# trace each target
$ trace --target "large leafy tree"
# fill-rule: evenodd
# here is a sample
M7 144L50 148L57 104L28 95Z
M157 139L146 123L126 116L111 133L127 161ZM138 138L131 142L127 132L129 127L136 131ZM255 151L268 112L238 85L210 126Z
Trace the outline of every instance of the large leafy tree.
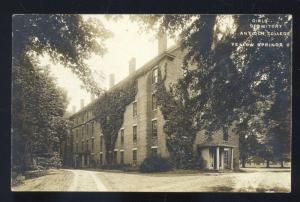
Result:
M102 55L106 52L104 41L111 36L111 32L105 28L101 22L93 18L86 19L85 21L81 15L63 15L59 14L43 15L38 14L34 15L29 14L23 15L13 15L12 21L13 47L13 64L18 64L23 57L25 52L32 51L38 55L43 54L48 54L54 62L62 63L66 68L70 68L73 72L83 83L87 90L95 94L100 94L101 92L98 86L91 76L91 71L85 63L85 59L88 59L92 53Z
M230 16L194 15L148 15L132 17L148 28L158 31L166 31L172 34L179 30L183 48L187 50L183 65L186 72L184 78L188 82L189 96L196 98L191 106L198 112L195 118L199 128L207 131L208 137L212 135L214 131L221 130L226 134L231 127L248 119L248 123L243 125L243 131L251 131L251 119L245 118L253 116L260 120L259 132L263 137L259 139L268 149L268 153L276 153L277 157L289 155L290 123L290 90L291 78L290 74L291 68L291 17L287 15L234 15ZM277 30L266 27L250 27L252 18L261 19L268 19L270 23L281 25L280 31L288 32L288 35L274 36L266 33ZM282 43L282 47L272 47L258 46L257 43ZM240 34L250 32L265 32L265 36L260 35ZM241 44L251 44L255 46L242 46ZM191 65L196 67L192 69L187 69ZM279 144L282 140L283 144Z
M193 99L189 96L187 79L179 79L178 83L166 89L165 82L167 72L161 73L162 69L161 68L158 74L159 81L157 85L157 101L164 118L167 121L164 125L164 131L166 134L166 145L170 154L171 159L173 163L176 168L195 168L195 156L193 150L193 145L196 135L197 131L197 127L194 120L195 116L195 111L193 111Z
M91 72L84 62L92 53L103 55L105 52L104 40L110 36L110 32L104 28L100 22L92 19L85 21L81 15L50 15L14 15L12 19L13 48L12 59L13 64L12 69L12 143L13 147L12 154L13 166L20 166L22 171L28 168L32 163L32 159L34 155L42 152L58 151L59 142L65 138L68 123L63 117L67 105L66 94L60 89L56 85L48 70L40 67L37 57L44 54L48 54L53 62L60 63L69 68L77 75L84 85L91 93L98 94L102 92L91 77Z

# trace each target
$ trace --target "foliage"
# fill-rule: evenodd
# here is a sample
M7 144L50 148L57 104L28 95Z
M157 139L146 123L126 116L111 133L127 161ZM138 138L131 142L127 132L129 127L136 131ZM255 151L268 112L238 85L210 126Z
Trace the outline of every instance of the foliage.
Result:
M39 67L37 57L45 54L49 55L54 62L62 63L66 67L71 69L91 92L99 94L100 91L96 84L91 78L91 74L84 62L93 52L101 55L105 53L105 48L102 42L109 37L110 33L105 29L101 23L92 20L84 21L81 15L24 15L14 15L12 19L12 36L13 40L12 67L12 144L14 149L12 151L12 162L13 166L20 165L22 172L31 167L33 163L33 157L45 153L52 153L59 150L59 144L65 137L69 123L63 117L67 104L66 93L57 87L48 70Z
M101 165L100 167L101 169L114 170L130 171L136 171L137 169L133 167L131 166L133 165L127 164L108 164L104 165Z
M36 160L36 165L47 169L50 168L61 168L62 166L62 160L58 152L54 152L50 154L39 154L39 156L35 158Z
M206 130L209 137L215 131L222 129L225 134L230 127L247 119L247 123L243 125L243 131L251 131L251 122L255 116L260 120L260 131L255 131L260 135L260 140L266 149L267 156L271 153L282 159L290 154L290 111L291 105L290 101L291 67L291 17L287 15L189 15L149 15L145 16L139 16L135 19L150 28L159 31L164 30L174 34L175 30L180 30L181 46L187 50L183 65L186 72L184 79L190 96L195 99L189 107L196 112L195 117L197 128ZM241 32L262 32L271 31L267 27L255 29L249 26L253 18L261 19L268 18L269 22L282 25L282 30L290 33L286 36L268 36L242 35ZM231 44L236 42L240 44L251 43L275 43L282 42L283 48L268 48L255 45L254 47L242 46L236 47ZM192 69L188 69L189 65L196 66Z
M95 105L95 113L96 119L100 124L103 134L106 152L105 153L106 163L111 164L112 162L112 153L115 147L115 143L117 139L118 133L123 123L124 119L124 114L127 106L134 101L137 91L137 84L135 80L133 80L123 85L104 93L97 101Z
M73 15L51 14L47 15L33 14L19 14L13 16L12 20L13 44L13 65L18 64L23 54L28 51L31 51L38 55L48 54L54 62L62 63L66 68L70 68L73 72L83 83L86 89L96 94L102 93L91 75L91 71L84 62L84 60L90 57L91 53L102 55L106 52L104 41L112 35L103 25L101 22L91 18L85 21L81 15Z
M152 156L145 158L141 165L140 166L140 171L144 173L158 172L162 172L169 171L172 169L172 164L169 160L169 159L158 156Z
M168 91L165 85L165 81L166 77L162 78L161 69L158 72L158 79L159 81L157 85L157 102L159 106L164 118L166 121L163 127L163 129L166 134L166 145L170 154L172 162L173 162L176 168L188 168L193 165L193 146L197 130L194 125L193 117L193 113L191 110L191 101L188 96L186 82L183 80L179 80L178 84L170 87ZM164 75L168 74L166 71Z
M28 56L22 60L21 67L17 67L13 68L12 114L12 144L14 148L12 151L13 165L21 165L23 172L31 164L33 155L37 153L41 153L49 151L58 150L56 145L59 143L59 139L65 132L67 122L62 119L67 103L66 97L64 93L61 89L57 88L53 80L50 76L48 71L39 68L30 62Z

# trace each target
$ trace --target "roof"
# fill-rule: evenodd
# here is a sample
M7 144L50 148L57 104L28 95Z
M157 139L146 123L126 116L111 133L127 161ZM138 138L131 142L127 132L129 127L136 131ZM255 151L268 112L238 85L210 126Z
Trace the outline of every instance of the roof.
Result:
M197 144L198 147L203 147L201 148L206 147L227 147L232 148L237 147L237 146L226 144L228 143L205 143L201 144Z
M124 83L125 83L133 79L135 79L143 75L151 70L155 64L156 64L161 60L166 57L173 59L175 56L171 54L176 50L180 48L180 44L176 44L165 51L158 55L131 74L119 82L106 92L110 92L115 90L124 85ZM89 104L82 108L77 112L69 116L69 118L71 118L80 113L87 110L89 108L93 106L102 96L99 97L91 102Z

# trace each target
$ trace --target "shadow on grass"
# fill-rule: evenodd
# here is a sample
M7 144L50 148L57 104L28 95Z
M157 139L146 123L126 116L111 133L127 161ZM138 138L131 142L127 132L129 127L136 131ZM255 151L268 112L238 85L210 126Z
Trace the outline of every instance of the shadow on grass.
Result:
M212 187L212 192L233 192L234 189L232 187L228 186L214 186L216 187Z

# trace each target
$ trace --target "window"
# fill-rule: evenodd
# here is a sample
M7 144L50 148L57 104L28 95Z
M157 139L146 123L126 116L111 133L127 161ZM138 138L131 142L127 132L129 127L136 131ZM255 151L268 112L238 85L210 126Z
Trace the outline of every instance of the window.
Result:
M91 148L93 154L94 151L94 139L92 139L92 143Z
M136 142L137 140L137 126L133 126L133 141Z
M91 125L91 135L93 138L94 134L94 122L92 122Z
M152 137L157 137L157 120L153 120L152 123Z
M224 130L223 131L223 139L224 141L228 141L228 130L226 129Z
M121 137L120 136L121 140L121 145L124 145L124 129L121 129L120 131L120 135Z
M84 142L82 141L81 153L82 152L84 151Z
M78 153L78 143L76 143L76 153Z
M89 136L89 124L87 124L85 125L86 129L86 136Z
M88 140L86 140L86 150L87 152L89 148L88 145Z
M103 153L100 153L100 165L104 164L103 163Z
M151 150L151 156L157 156L157 147L152 147Z
M81 136L83 140L84 134L84 127L82 125L82 131L81 131L82 133Z
M117 164L117 151L114 151L113 156L113 160L114 164Z
M136 165L137 163L137 150L133 150L133 165Z
M155 93L153 93L152 96L152 110L158 109L157 108L157 101Z
M103 149L103 136L101 134L100 139L100 151L104 150Z
M120 164L124 164L124 151L120 151Z
M133 117L137 116L137 102L135 102L137 101L133 102Z
M79 131L80 130L76 129L76 141L78 141L78 137Z
M155 68L152 72L152 84L154 84L158 82L158 68Z

